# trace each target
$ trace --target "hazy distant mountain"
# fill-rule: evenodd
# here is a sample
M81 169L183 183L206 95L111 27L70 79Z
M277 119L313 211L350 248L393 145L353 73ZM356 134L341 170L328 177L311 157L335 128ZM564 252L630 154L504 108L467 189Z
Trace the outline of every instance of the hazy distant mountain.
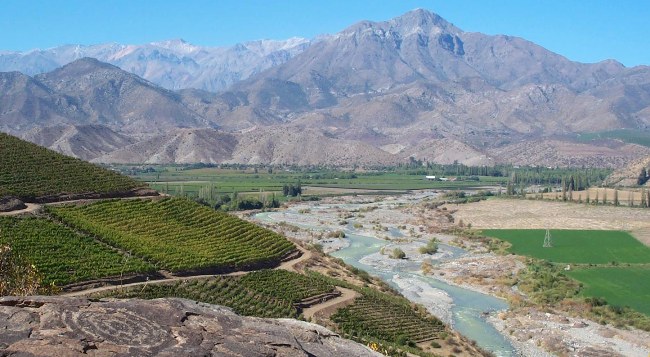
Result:
M28 131L38 127L66 124L84 125L91 124L100 124L138 136L155 134L175 127L207 127L211 124L204 118L188 108L183 103L179 94L159 87L137 76L122 70L117 67L88 58L83 58L51 72L39 75L32 78L16 72L0 73L0 85L3 90L0 96L2 107L0 111L0 130L19 133Z
M267 40L252 41L228 47L203 47L190 44L182 40L155 42L143 45L104 44L88 46L76 45L67 45L49 49L20 52L0 52L0 71L17 71L30 75L48 72L81 58L88 57L112 64L168 89L196 88L211 91L224 90L234 83L269 68L285 62L309 46L310 41L300 38L293 38L281 41Z
M110 149L110 142L94 150L80 150L100 161L219 162L310 164L390 164L414 158L425 161L487 165L504 161L519 164L616 166L650 153L650 149L613 140L593 145L572 143L574 134L624 128L647 130L650 119L650 66L627 68L612 59L591 65L574 62L520 38L465 32L436 15L421 9L385 22L360 22L338 33L310 41L300 40L249 43L236 52L236 46L227 50L224 62L209 68L207 61L193 67L200 53L215 53L178 41L123 48L118 57L112 45L92 47L100 54L138 61L143 66L126 69L173 88L187 86L178 84L217 78L208 68L239 75L214 87L200 85L199 88L229 88L216 94L201 89L167 90L116 67L89 59L80 59L54 71L30 77L15 72L0 74L0 128L20 134L39 126L53 126L59 150L65 150L63 143L80 136L56 134L60 125L102 125L134 142L115 151L95 154ZM27 64L54 56L46 51L23 62ZM164 68L170 71L169 82L165 82L157 69ZM46 128L39 135L48 137Z

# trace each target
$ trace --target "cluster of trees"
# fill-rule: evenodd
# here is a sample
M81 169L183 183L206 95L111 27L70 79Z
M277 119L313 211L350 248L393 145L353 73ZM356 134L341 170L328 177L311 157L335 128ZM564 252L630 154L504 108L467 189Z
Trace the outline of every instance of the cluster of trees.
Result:
M468 166L457 163L446 165L427 163L412 159L410 163L401 167L390 169L388 171L403 171L410 175L453 176L467 180L476 180L479 176L500 177L508 179L507 184L510 188L510 194L521 193L524 188L531 185L553 186L564 185L570 185L577 191L600 183L611 173L611 169L589 168L556 168L503 165L487 166Z
M249 196L240 196L237 191L229 195L222 195L217 197L213 205L214 209L227 211L230 210L250 210L268 208L276 208L280 207L280 202L273 193L269 199L266 195L260 195L260 198L257 198ZM198 197L197 202L205 205L210 206L210 203Z
M284 184L282 189L284 197L285 196L295 197L302 194L302 189L300 181L296 184Z
M640 186L645 184L650 178L648 175L647 169L644 167L643 167L637 179L637 184Z
M565 198L567 193L584 190L594 185L602 182L607 175L607 172L599 169L585 169L572 172L566 175L559 175L557 176L546 174L539 176L530 173L512 172L506 186L506 190L505 194L510 196L518 194L524 196L526 192L526 188L532 185L547 186L541 192L553 192L555 187L559 187Z

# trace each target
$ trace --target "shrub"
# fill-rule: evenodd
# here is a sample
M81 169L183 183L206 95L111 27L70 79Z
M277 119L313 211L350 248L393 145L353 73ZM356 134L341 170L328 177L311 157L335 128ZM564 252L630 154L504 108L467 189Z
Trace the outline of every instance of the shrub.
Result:
M435 254L438 250L438 244L436 238L432 238L427 244L426 246L422 247L419 248L419 252L422 254Z
M390 258L397 259L402 259L406 258L406 253L405 255L404 251L399 248L395 248L391 254L390 253Z

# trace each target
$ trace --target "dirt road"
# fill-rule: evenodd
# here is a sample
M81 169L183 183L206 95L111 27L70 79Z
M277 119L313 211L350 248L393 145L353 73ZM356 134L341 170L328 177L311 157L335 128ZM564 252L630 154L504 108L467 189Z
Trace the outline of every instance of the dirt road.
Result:
M40 209L41 205L29 203L26 203L27 208L20 210L11 211L7 212L0 212L0 216L14 216L23 214L32 213Z
M312 254L310 251L303 248L297 245L296 244L296 248L303 254L299 257L282 263L276 268L274 269L281 269L296 272L300 272L294 267L298 264L306 261L312 258Z
M339 287L335 288L342 292L342 295L336 298L327 301L323 303L312 306L303 310L303 314L306 319L311 319L318 313L324 310L328 309L333 312L340 307L350 304L355 298L359 296L359 293L353 290L345 288Z

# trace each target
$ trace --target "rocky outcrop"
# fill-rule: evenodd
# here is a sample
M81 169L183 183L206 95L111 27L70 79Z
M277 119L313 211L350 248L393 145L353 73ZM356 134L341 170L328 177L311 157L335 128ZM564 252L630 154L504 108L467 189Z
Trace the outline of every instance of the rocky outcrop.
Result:
M22 202L22 201L15 197L11 196L8 196L4 197L0 197L0 212L7 212L24 209L28 207Z
M135 300L109 300L93 301L82 299L55 297L0 297L0 356L74 356L82 354L101 356L125 356L129 355L150 356L204 356L208 355L231 356L380 356L364 346L341 338L326 328L310 323L288 319L267 319L239 316L226 307L199 303L182 299Z

